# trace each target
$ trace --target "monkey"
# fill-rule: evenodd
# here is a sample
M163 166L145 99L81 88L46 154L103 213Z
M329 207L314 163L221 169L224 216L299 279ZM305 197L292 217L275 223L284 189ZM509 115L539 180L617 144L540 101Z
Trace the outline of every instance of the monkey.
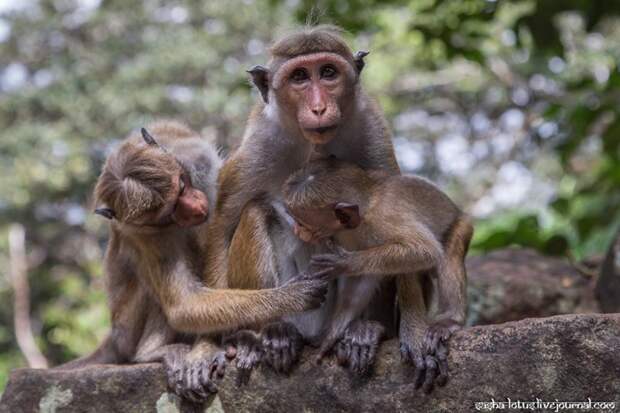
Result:
M267 66L255 66L248 71L260 97L249 118L241 144L224 163L218 179L219 192L213 218L207 227L212 237L207 249L207 268L204 278L224 283L230 288L272 288L286 282L292 275L306 271L312 253L319 252L294 237L291 223L283 208L281 188L288 176L306 163L314 152L326 153L357 164L364 169L380 169L392 174L399 174L389 129L380 108L364 91L360 79L368 52L361 51L354 54L343 39L341 29L334 26L322 25L302 28L279 39L270 48L270 58ZM278 371L288 371L299 356L300 342L317 335L332 306L328 303L317 310L299 315L286 317L273 323L252 326L261 332L264 362ZM377 305L378 312L390 312ZM328 291L327 302L334 293Z
M253 299L258 292L220 289L215 285L204 284L201 278L205 265L204 249L210 235L202 229L208 224L209 206L215 203L217 175L222 161L214 148L186 126L176 122L158 122L131 135L107 158L95 188L96 213L110 220L110 234L104 264L112 326L110 335L93 354L64 366L72 368L94 363L163 362L170 387L183 397L199 402L217 389L212 379L223 376L226 360L210 336L238 328L246 323L244 318L251 308L255 314L282 315L294 310L303 311L319 305L326 289L321 282L295 280L279 288L261 291L259 295L267 300L262 305ZM281 296L295 297L295 308L280 305ZM236 311L243 314L235 318L229 317ZM192 339L198 340L193 349L189 345ZM247 322L255 321L251 316Z
M337 277L338 285L337 303L326 330L318 358L322 358L345 333L348 326L356 324L359 317L366 308L382 277L394 277L402 280L399 293L402 316L400 335L404 358L415 363L417 369L415 380L417 386L422 385L429 392L434 382L444 384L447 377L446 346L449 335L464 324L466 308L466 275L464 260L473 232L469 218L437 187L425 179L410 175L390 175L382 171L366 171L354 164L332 158L312 161L285 181L283 189L285 207L295 222L294 232L305 242L316 243L324 242L330 245L331 252L312 256L310 267L318 273ZM373 363L377 351L374 346L368 351L353 355L351 359L358 369L367 370ZM428 276L438 284L428 291L436 296L425 297L422 280ZM350 351L342 341L337 348L338 361L342 362ZM426 299L437 300L437 308L426 307Z

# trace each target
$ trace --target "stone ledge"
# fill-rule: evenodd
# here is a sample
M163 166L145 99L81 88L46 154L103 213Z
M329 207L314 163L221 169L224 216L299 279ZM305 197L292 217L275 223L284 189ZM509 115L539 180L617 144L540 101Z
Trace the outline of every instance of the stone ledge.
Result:
M474 410L475 401L525 400L566 401L613 401L620 406L620 314L602 315L566 315L467 328L456 333L452 340L449 360L450 380L446 386L426 395L413 387L411 370L401 364L396 340L387 341L382 347L374 375L364 382L355 381L340 367L329 362L317 367L308 360L310 353L305 354L303 363L289 376L279 376L265 368L255 372L247 386L240 389L235 386L235 368L229 368L216 399L199 410L211 412L372 412L380 411L465 412ZM35 412L179 412L178 399L166 393L164 371L156 364L126 366L95 366L76 371L18 369L13 372L0 404L0 413Z

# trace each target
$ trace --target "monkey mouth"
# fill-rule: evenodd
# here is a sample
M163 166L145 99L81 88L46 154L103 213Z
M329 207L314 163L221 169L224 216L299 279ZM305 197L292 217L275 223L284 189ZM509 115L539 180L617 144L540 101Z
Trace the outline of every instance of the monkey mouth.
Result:
M311 128L305 129L309 132L314 133L323 134L329 131L335 130L337 126L338 125L333 125L329 126L325 126L316 128Z

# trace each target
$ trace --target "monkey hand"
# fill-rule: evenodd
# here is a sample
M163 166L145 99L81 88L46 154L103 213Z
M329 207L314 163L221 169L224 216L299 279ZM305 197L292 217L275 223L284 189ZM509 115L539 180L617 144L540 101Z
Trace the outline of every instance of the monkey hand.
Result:
M301 225L294 225L293 227L293 231L295 235L296 236L303 241L309 243L316 243L317 241L312 231Z
M226 337L223 342L226 349L226 353L227 357L236 359L237 375L237 386L248 384L252 371L259 365L263 355L263 351L260 336L253 331L249 330L241 330L233 334Z
M405 363L409 363L415 368L414 377L414 385L416 389L422 387L422 390L427 394L431 392L435 384L442 386L447 382L447 375L448 371L447 360L447 348L443 342L439 343L437 350L434 354L427 354L424 347L424 330L416 330L419 334L404 334L401 330L400 339L400 348L401 358Z
M319 254L312 256L310 264L310 268L316 275L325 275L331 277L346 275L351 275L353 266L352 264L354 253L347 251L337 246L333 253Z
M304 346L303 337L292 323L280 321L266 325L261 331L264 356L264 361L277 372L281 373L285 373L289 372L292 366L298 361Z
M320 306L325 299L329 286L327 277L320 274L310 274L302 273L289 280L278 289L286 294L294 297L295 301L298 305L297 311L301 312L314 309Z
M370 372L374 364L378 348L385 331L385 328L379 323L375 321L363 320L358 320L351 323L347 328L343 337L337 345L336 352L337 360L340 365L347 366L350 371L359 376L364 376Z

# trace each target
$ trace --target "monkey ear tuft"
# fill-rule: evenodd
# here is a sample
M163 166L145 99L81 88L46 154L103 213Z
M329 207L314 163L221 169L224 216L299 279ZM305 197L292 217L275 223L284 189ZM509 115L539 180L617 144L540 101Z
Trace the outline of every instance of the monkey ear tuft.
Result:
M334 213L336 217L345 228L349 229L353 229L359 226L361 222L361 218L359 213L359 209L358 205L354 204L344 203L338 203L334 208Z
M361 73L361 72L365 65L364 58L371 52L367 51L357 51L354 57L355 64L358 74Z
M159 145L155 139L145 128L141 128L141 133L144 140L149 146L159 146Z
M268 78L269 70L263 66L257 65L246 71L251 75L254 84L258 89L264 102L268 104Z
M115 213L112 209L108 208L98 208L94 210L94 213L102 216L108 219L112 219L115 218L116 214Z

